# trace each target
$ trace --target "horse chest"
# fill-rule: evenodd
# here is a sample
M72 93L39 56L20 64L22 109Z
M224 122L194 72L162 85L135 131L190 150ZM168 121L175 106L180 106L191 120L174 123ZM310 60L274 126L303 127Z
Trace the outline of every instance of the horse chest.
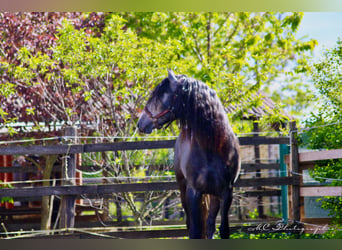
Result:
M183 176L186 180L188 176L188 174L187 174L189 162L191 157L191 146L190 142L186 141L179 142L181 141L179 140L177 140L175 152L175 163L176 161L175 167L176 173L183 175Z
M176 173L181 174L189 182L193 182L193 177L199 176L206 175L210 162L210 161L199 145L194 141L188 140L184 140L180 139L176 144L175 157L175 167Z

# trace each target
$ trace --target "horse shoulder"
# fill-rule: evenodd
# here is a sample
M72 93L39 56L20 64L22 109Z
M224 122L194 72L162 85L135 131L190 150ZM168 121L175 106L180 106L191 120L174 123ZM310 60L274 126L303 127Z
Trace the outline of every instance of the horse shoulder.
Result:
M175 155L174 160L175 166L175 171L178 176L182 175L186 180L187 176L187 167L191 154L191 142L184 137L182 133L181 133L177 139L175 145Z

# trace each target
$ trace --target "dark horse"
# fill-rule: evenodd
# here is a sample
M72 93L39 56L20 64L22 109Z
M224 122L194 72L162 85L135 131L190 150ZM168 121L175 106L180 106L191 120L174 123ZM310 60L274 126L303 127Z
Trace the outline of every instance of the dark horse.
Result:
M181 201L186 214L186 220L190 238L212 238L216 228L215 222L217 214L221 208L221 217L220 234L221 238L229 238L229 228L228 213L232 200L233 184L238 176L240 168L239 143L230 126L224 109L215 91L211 89L202 82L182 75L176 75L170 70L167 76L154 90L138 122L138 127L141 132L151 133L154 128L159 129L175 120L180 120L180 133L175 145L175 170L177 182L181 193Z

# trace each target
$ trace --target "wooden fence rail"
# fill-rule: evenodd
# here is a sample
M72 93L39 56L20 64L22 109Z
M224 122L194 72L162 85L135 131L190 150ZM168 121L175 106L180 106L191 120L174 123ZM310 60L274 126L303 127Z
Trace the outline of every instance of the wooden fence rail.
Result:
M262 169L271 170L271 169L275 170L279 170L280 168L280 164L274 163L245 163L241 164L241 169L247 172L251 172ZM0 173L37 173L38 171L45 168L45 166L41 166L39 170L37 166L27 166L23 167L21 166L19 167L6 167L0 168ZM104 168L102 166L94 165L95 166L88 165L78 166L78 170L86 172L98 171L102 169ZM161 169L166 166L172 168L173 165L148 165L149 169ZM54 165L52 171L55 172L61 172L61 166L59 165ZM136 165L138 166L133 166L133 168L140 168L141 166Z
M4 188L0 190L0 197L31 197L36 196L59 195L67 195L96 194L100 195L124 192L138 192L155 191L178 190L177 182L152 182L150 183L141 183L119 184L86 185L76 186L63 186L43 187L21 188L17 188L13 189L9 188ZM239 179L235 185L237 187L267 186L291 185L298 184L294 178L290 177L269 177L267 178Z
M145 141L125 142L103 143L91 144L50 145L42 146L44 145L20 146L12 146L0 147L0 155L27 155L33 154L38 155L61 154L73 154L95 152L118 151L135 150L154 149L173 148L176 140L161 140L159 141ZM239 137L240 145L257 145L262 144L266 145L275 144L289 144L289 138L285 137Z
M342 159L342 149L334 149L332 150L327 150L313 151L298 153L298 165L295 171L292 167L291 171L293 171L293 176L299 179L300 184L296 187L298 187L295 191L298 197L296 198L298 205L296 214L300 217L300 221L307 223L320 224L325 224L330 222L330 218L311 218L306 216L304 206L304 197L313 197L336 196L342 196L342 186L334 186L310 185L304 184L303 179L303 170L309 169L313 169L317 161L337 159ZM297 204L290 204L290 209L289 215L294 214L294 207ZM285 157L285 162L289 165L291 162L290 156ZM290 189L289 196L293 196L293 186L291 191Z
M304 169L314 169L314 162L322 160L338 159L342 158L342 149L334 149L332 150L325 150L309 152L304 152L299 154L299 174L302 175ZM307 197L328 196L342 196L342 186L300 186L300 197Z

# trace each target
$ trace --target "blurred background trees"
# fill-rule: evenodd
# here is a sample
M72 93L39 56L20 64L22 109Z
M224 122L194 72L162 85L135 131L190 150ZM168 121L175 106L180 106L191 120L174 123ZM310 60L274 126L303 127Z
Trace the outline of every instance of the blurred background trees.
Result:
M317 96L320 101L320 105L316 112L311 113L304 121L305 129L304 133L301 135L302 145L308 149L338 149L342 147L342 95L342 41L338 40L333 48L326 51L321 60L313 65L313 81L314 85L317 90ZM316 180L334 186L340 186L342 183L342 159L323 161L317 163L311 174ZM328 197L322 201L322 207L328 210L336 223L342 225L342 197Z
M295 13L50 13L1 13L1 86L1 115L3 121L48 122L62 121L69 124L90 122L97 125L96 131L102 134L119 135L124 136L132 134L139 111L148 95L146 91L152 88L165 76L168 67L180 74L186 74L206 82L218 92L225 105L235 105L234 120L239 120L250 108L260 106L262 97L267 94L275 101L279 108L284 108L291 114L299 114L309 105L313 95L308 85L300 80L303 75L308 75L309 70L308 57L316 44L315 40L304 42L294 37L303 14ZM278 118L279 109L269 111Z

